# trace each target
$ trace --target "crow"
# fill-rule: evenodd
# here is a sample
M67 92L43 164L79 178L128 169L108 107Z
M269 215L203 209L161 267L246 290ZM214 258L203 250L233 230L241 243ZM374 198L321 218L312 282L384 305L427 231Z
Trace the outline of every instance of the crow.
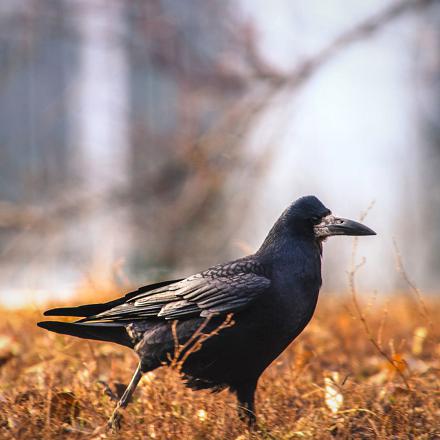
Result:
M227 263L217 265L187 278L166 281L146 286L110 302L54 309L44 312L45 316L70 316L83 318L73 323L53 321L38 322L38 326L54 332L89 339L111 342L132 348L139 356L139 364L131 381L117 405L109 421L110 426L117 426L120 418L119 409L126 407L142 375L163 365L178 365L186 385L193 389L207 389L218 391L227 388L237 395L239 417L253 427L256 422L254 398L258 380L263 372L303 330L314 313L321 284L322 243L327 237L337 235L375 235L374 231L357 222L336 217L314 196L305 196L292 203L281 215L256 253Z

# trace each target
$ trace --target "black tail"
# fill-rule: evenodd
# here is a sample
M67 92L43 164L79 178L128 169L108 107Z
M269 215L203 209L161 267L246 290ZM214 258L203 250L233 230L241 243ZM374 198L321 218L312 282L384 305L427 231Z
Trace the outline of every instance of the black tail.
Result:
M53 332L63 334L74 336L81 338L88 339L111 342L133 348L133 343L129 337L124 326L122 325L111 323L99 323L85 324L50 321L43 321L36 324L40 327Z
M117 299L106 303L91 304L74 307L67 307L51 309L44 312L44 316L63 316L84 317L93 316L108 310L122 304L140 294L180 281L181 280L170 280L149 285L141 288L136 291L128 293L123 297Z

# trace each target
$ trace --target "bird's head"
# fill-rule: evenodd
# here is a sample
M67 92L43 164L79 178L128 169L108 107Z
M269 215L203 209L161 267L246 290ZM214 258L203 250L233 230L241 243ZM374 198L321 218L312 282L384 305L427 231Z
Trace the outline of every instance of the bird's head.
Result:
M313 234L316 239L320 241L328 237L336 235L361 236L366 235L377 235L374 231L361 223L343 218L335 217L328 208L325 207L319 199L314 196L306 196L298 199L287 209L287 220L294 229L303 233Z

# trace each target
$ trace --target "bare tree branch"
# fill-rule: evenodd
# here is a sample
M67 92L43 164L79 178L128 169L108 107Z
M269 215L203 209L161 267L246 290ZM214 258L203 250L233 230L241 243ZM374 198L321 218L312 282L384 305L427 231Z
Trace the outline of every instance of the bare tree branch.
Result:
M265 75L265 77L271 80L279 87L297 87L303 84L307 80L324 64L347 48L349 46L371 36L384 27L407 12L411 12L428 6L437 0L403 0L398 1L367 18L342 33L318 52L296 66L293 71L286 75L277 75L272 72L270 76ZM264 73L268 72L265 69Z

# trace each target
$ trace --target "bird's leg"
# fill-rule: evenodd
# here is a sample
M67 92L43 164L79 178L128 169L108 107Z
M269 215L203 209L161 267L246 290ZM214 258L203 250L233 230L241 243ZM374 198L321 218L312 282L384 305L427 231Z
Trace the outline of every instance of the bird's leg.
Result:
M121 417L119 413L119 410L126 407L130 401L133 394L142 376L141 364L140 362L131 380L124 393L118 402L108 422L108 425L110 428L117 429L120 427L120 421Z
M256 381L254 381L243 384L236 388L236 392L238 403L237 409L240 420L247 423L248 427L251 429L255 428L256 423L255 404L255 398L254 400L256 385L257 385Z

